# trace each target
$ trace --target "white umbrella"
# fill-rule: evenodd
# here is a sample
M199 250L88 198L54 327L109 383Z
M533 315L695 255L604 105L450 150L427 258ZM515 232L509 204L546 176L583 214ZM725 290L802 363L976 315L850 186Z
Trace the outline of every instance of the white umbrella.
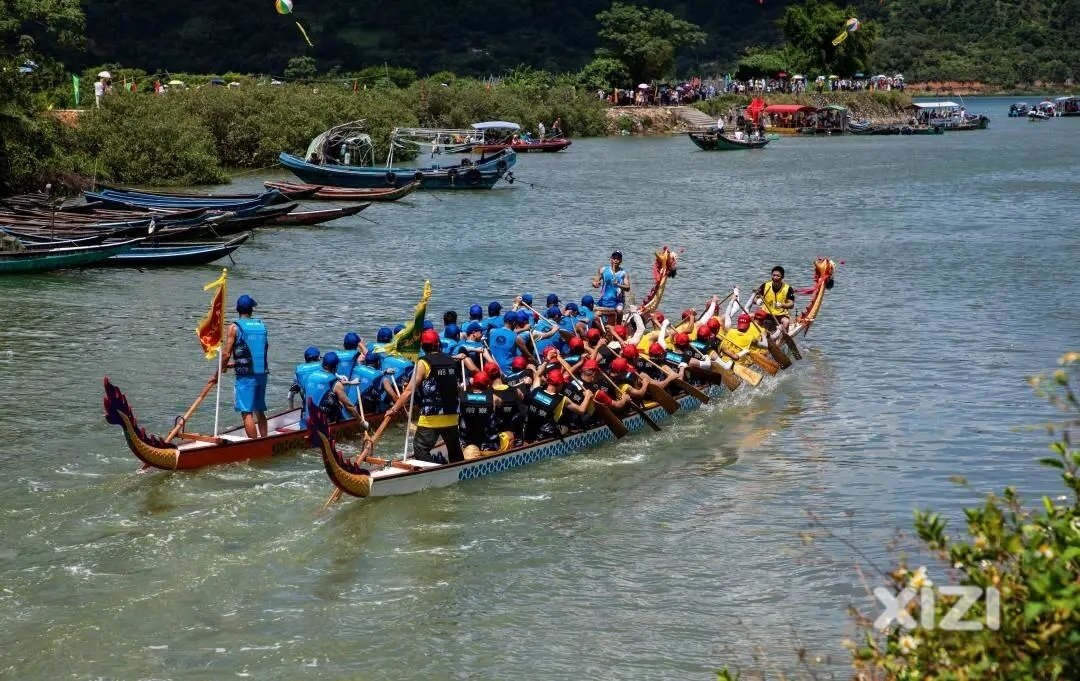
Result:
M102 71L100 72L99 72L97 77L100 78L104 78L108 79L111 78L111 74L107 71Z
M903 80L904 78L902 74L896 74L894 77L895 80Z
M651 87L647 84L643 83L641 84L639 84L638 87L640 89L648 89Z

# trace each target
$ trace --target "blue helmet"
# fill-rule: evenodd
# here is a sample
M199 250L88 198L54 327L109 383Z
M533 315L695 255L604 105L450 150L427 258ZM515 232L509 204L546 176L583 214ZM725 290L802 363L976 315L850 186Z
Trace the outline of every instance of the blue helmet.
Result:
M579 312L579 306L575 303L571 302L566 304L565 309L566 312Z
M345 335L343 342L343 345L346 350L350 350L357 349L361 339L359 335L355 332L350 332Z
M552 293L548 293L546 300L546 304L550 307L556 306L560 302L558 294Z
M329 369L335 369L339 363L338 355L333 350L325 354L322 359L322 365Z
M587 294L582 297L581 301L581 305L589 309L593 309L594 304L594 299L592 295Z
M526 293L521 296L522 300L525 304L532 305L533 301L533 297L530 293Z
M516 323L518 317L516 311L509 311L504 313L502 317L504 324L510 324L512 325Z
M470 319L478 319L483 317L483 308L478 304L472 304L469 310Z
M457 340L460 331L459 327L455 324L450 324L445 327L444 332L444 337L450 339Z
M479 322L473 321L467 325L465 330L466 334L470 334L475 332L479 332L483 331L483 326Z
M517 310L517 319L519 324L529 324L532 320L532 315L528 311L524 310Z
M379 365L381 361L380 355L374 351L370 349L364 357L364 363L367 365Z
M546 316L550 319L557 319L561 318L562 314L561 310L556 306L551 306L546 312Z
M304 360L310 362L319 359L321 353L319 349L315 346L309 346L304 352Z
M242 294L236 301L236 311L242 313L252 313L253 308L257 306L257 302L250 296L246 294Z
M393 331L388 327L384 326L379 329L377 333L377 342L382 343L386 343L392 341Z
M498 301L491 301L488 305L488 316L495 316L501 312L502 306Z
M425 330L434 329L434 324L430 320L426 320L423 322L422 329Z

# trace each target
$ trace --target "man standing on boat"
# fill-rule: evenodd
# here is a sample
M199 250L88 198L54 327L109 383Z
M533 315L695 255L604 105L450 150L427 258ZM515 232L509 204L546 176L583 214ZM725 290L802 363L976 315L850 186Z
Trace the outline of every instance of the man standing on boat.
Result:
M771 333L777 329L777 321L786 333L790 321L789 316L791 310L795 308L794 292L790 285L783 281L785 273L783 266L777 265L772 269L770 281L764 283L755 291L759 303L769 316L764 320L763 325L767 331Z
M430 329L421 333L420 344L425 355L417 361L412 381L408 389L403 391L385 418L390 419L399 411L408 407L410 394L416 390L420 413L414 438L413 457L420 460L443 463L432 458L431 452L440 437L445 442L449 463L455 463L464 459L458 431L459 407L459 363L442 351L438 333Z
M261 320L252 317L256 301L245 293L237 299L236 308L239 318L230 325L221 361L223 375L231 365L236 375L234 394L235 410L241 414L246 434L250 438L267 436L266 404L265 397L268 373L268 342L266 328Z
M625 301L625 292L630 290L630 283L628 273L620 267L623 259L620 249L612 252L609 265L599 268L597 276L592 279L592 287L601 289L599 298L596 302L597 311L610 316L612 322L621 315Z

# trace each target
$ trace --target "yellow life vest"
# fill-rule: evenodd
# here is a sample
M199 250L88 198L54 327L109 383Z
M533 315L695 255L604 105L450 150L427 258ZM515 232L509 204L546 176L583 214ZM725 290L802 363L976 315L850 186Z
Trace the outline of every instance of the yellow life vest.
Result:
M756 326L751 325L746 331L740 331L735 328L730 329L725 332L724 341L729 347L739 351L750 349L751 345L760 338L760 332Z
M785 316L789 314L789 310L781 305L787 301L790 290L790 286L786 282L782 284L781 288L779 292L774 291L771 279L763 285L763 301L762 305L767 311L776 316Z

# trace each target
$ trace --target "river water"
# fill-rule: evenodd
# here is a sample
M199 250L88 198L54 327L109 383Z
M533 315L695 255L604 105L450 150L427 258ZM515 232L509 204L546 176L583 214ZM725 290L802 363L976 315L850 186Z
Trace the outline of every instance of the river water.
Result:
M792 671L803 645L824 669L844 675L850 603L874 611L858 572L888 567L898 555L884 546L896 530L910 528L912 509L933 507L955 521L986 492L1014 483L1028 498L1061 490L1053 474L1033 464L1048 442L1043 432L1023 429L1052 416L1023 378L1051 367L1078 339L1080 119L1060 119L1041 124L1005 117L1010 99L967 101L993 118L990 130L937 136L780 139L761 152L699 153L685 137L577 140L566 154L520 157L516 184L487 192L419 194L324 227L260 230L230 266L229 297L251 293L271 331L271 408L282 406L293 366L309 343L329 350L352 328L365 335L409 317L426 277L433 282L432 316L524 292L578 297L612 248L621 248L642 296L653 250L664 244L686 250L662 308L672 313L737 283L748 290L780 262L796 285L807 286L817 255L844 261L794 370L649 432L576 455L445 489L372 502L351 500L322 512L330 485L314 453L180 474L138 474L119 431L100 415L103 374L125 390L143 426L164 433L211 373L192 333L220 266L140 271L93 269L0 280L0 621L0 677L89 679L506 679L709 679L720 665ZM212 398L195 419L204 432L212 427ZM265 177L246 176L232 190L255 189ZM224 390L222 419L232 424L231 390Z

